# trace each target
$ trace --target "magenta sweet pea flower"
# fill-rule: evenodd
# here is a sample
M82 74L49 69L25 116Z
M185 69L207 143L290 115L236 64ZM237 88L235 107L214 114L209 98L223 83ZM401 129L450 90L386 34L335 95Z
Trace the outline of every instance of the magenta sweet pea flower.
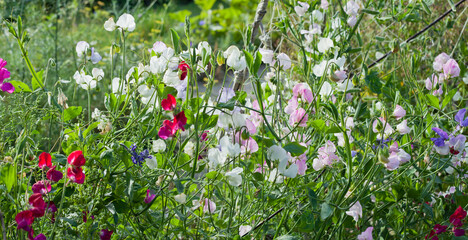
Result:
M47 179L49 179L51 181L57 182L63 178L63 174L62 172L55 169L56 167L57 166L53 166L52 168L47 171L46 175Z
M100 239L103 240L110 240L113 233L113 231L111 230L106 229L102 229L100 233Z
M71 167L67 169L67 178L68 178L72 181L78 184L83 184L85 179L85 175L81 167L73 168Z
M79 150L72 152L68 157L68 164L69 164L76 168L76 167L80 167L84 165L86 162L86 160L84 156L80 150Z
M51 186L49 182L45 181L39 181L34 184L33 183L32 189L33 193L39 193L43 195L44 195L51 191Z
M5 68L4 68L7 64L7 62L1 58L0 59L0 89L5 92L12 93L13 93L15 89L13 85L11 83L5 82L4 81L5 79L10 78L10 72Z
M41 233L42 234L38 234L34 239L35 240L46 240L47 239L45 235Z
M151 203L156 196L156 194L155 194L149 189L147 189L147 193L145 198L144 201L147 204Z
M34 217L32 211L30 210L27 210L20 212L16 215L15 219L17 223L18 224L17 229L22 229L29 232L31 229L32 231L31 226L34 221Z
M465 234L465 230L463 229L454 229L453 231L455 236L457 237L464 236Z
M440 234L447 231L448 226L444 225L436 224L433 229L436 231L436 234Z
M44 216L45 212L46 204L44 201L41 193L34 193L34 194L30 196L29 201L30 204L33 208L31 210L34 217L40 217Z
M167 98L162 100L161 103L162 108L167 111L171 111L175 109L176 107L176 100L174 96L170 94L168 94Z

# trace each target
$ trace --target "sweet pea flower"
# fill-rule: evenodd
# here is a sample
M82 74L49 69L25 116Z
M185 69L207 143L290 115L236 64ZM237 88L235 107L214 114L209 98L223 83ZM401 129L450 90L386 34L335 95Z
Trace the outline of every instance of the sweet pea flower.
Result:
M393 113L393 116L398 120L405 116L406 114L406 112L404 108L399 105L396 105Z
M242 182L242 176L240 175L243 171L243 169L239 167L237 167L230 171L225 173L226 179L227 179L229 184L236 187L240 186Z
M186 201L186 195L183 193L179 194L174 196L175 201L181 204L184 204Z
M147 193L145 198L144 201L147 204L151 203L156 196L156 194L155 194L149 189L147 189Z
M460 73L460 69L458 63L453 59L449 59L443 66L443 71L446 77L455 78L453 77L458 77Z
M51 186L49 182L45 181L39 181L34 184L33 183L32 189L33 193L39 193L43 195L44 195L51 191Z
M235 93L233 89L232 88L224 87L223 87L220 94L218 101L220 103L225 103L227 102L235 96Z
M63 173L61 171L55 170L56 166L54 166L48 170L46 174L47 179L49 179L51 181L57 182L63 178Z
M433 65L433 69L438 72L441 72L443 69L444 64L449 60L452 58L444 52L440 54L434 59Z
M433 229L434 229L437 235L442 233L445 232L446 232L446 231L448 227L449 226L444 225L436 224Z
M114 21L113 17L109 18L104 24L104 29L107 31L114 31L117 27Z
M249 225L241 225L239 228L239 235L242 237L246 235L246 234L252 230L252 227Z
M184 125L187 123L187 119L185 115L184 111L182 111L176 115L173 120L173 121L168 120L164 120L163 125L160 129L158 133L159 137L163 139L166 139L173 136L179 129L183 131L185 131Z
M295 12L300 16L303 17L309 8L311 6L308 3L299 1L297 2L299 5L294 7Z
M318 171L324 168L333 164L333 162L337 161L339 159L337 155L335 154L336 150L336 146L332 142L328 140L324 146L319 148L318 151L319 156L313 160L313 166L314 170Z
M167 98L162 100L161 103L162 108L167 111L171 111L175 109L176 108L176 104L177 102L174 96L170 94L168 94Z
M52 166L52 159L50 154L46 152L42 152L39 156L39 162L38 164L39 168L44 169L46 167L51 168Z
M284 53L280 53L277 57L279 64L279 65L283 70L287 70L287 69L291 68L291 60L288 55L287 55Z
M348 212L347 210L346 213L346 214L352 217L353 217L354 221L358 222L359 218L362 217L362 207L359 201L358 201L352 205Z
M357 17L353 15L354 16L350 16L347 20L347 24L351 27L354 27L356 25L357 21Z
M41 233L42 234L38 234L33 240L46 240L47 239L45 235Z
M324 53L328 51L329 49L334 47L334 45L333 40L332 40L329 38L319 38L319 41L317 47L319 52Z
M259 48L259 51L262 56L262 61L263 63L271 65L274 64L274 58L273 60L274 54L273 50L261 48Z
M98 62L102 60L102 58L100 54L96 51L95 52L95 48L93 46L91 49L91 56L90 58L93 64L97 64Z
M368 227L366 230L359 235L358 235L357 239L360 240L373 240L372 231L373 231L373 227Z
M91 47L90 46L87 42L83 41L79 41L76 46L77 57L80 58L86 55L87 50Z
M464 109L460 109L455 116L455 121L457 121L460 125L462 127L467 127L468 125L468 116L466 119L465 117L466 109L462 108Z
M67 161L69 162L67 163L74 167L79 167L83 166L86 162L86 160L82 152L83 151L78 150L73 152L68 156Z
M230 46L223 54L226 59L227 59L226 62L227 65L232 68L236 71L238 71L242 70L246 68L246 63L245 56L241 56L241 51L235 46Z
M357 15L360 8L360 7L357 3L352 0L348 1L344 9L347 15L355 16Z
M31 227L32 223L34 222L34 218L33 214L31 210L24 210L26 211L19 212L15 217L15 219L17 223L17 229L22 229L28 232L32 230Z
M412 130L407 126L407 121L406 119L401 122L401 123L396 126L396 129L399 133L403 135L408 133Z
M204 41L203 41L199 43L197 48L196 51L196 55L202 57L204 51L207 56L211 55L212 51L212 49L208 42Z
M72 181L78 184L83 184L85 179L85 175L81 167L71 168L71 167L67 169L67 178L68 178Z
M100 238L100 240L110 240L113 233L113 231L111 230L106 229L102 229L99 236Z
M31 210L34 217L40 217L44 216L45 212L46 203L44 201L41 193L35 193L29 197L29 204L32 206Z
M119 28L126 31L133 32L136 26L134 17L132 15L125 13L124 14L120 16L116 24Z
M289 122L290 126L295 126L298 122L298 126L301 127L306 127L307 125L308 115L304 109L302 108L300 108L296 110L290 115Z
M178 65L178 67L181 71L180 79L181 81L185 80L186 76L187 78L188 71L190 68L188 64L183 61Z
M153 152L160 152L165 151L166 147L166 143L161 139L160 139L153 141L153 143L152 148Z
M0 89L5 92L9 93L13 93L15 89L13 85L11 83L3 81L6 80L4 79L10 78L10 72L5 68L3 68L7 65L7 61L6 61L1 58L0 59Z
M329 6L329 4L327 0L321 0L321 4L320 7L325 10L327 10Z
M216 208L216 204L214 202L207 198L205 198L204 206L203 211L206 213L213 214L215 212Z
M460 221L462 220L467 216L467 212L460 206L459 206L452 215L451 215L449 219L450 223L451 223L456 227L460 227L464 224Z

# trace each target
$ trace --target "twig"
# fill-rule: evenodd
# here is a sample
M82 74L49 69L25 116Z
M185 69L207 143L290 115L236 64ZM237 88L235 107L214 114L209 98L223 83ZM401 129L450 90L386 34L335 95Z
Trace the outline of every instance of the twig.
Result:
M258 32L261 22L267 11L266 11L269 1L270 0L261 0L257 8L256 14L252 26L252 30L251 34L250 43L254 43L255 38ZM244 69L245 70L241 71L237 74L236 75L235 80L234 91L239 91L243 84L244 84L245 80L247 77L247 71Z
M281 208L267 218L261 222L252 229L240 237L243 237L249 234L249 233L254 231L260 227L265 223L278 214L284 210L284 207L281 207Z
M404 44L409 43L409 42L428 30L430 28L434 25L440 21L453 11L453 10L451 7L450 9L436 19L424 28L416 33L410 37L401 44ZM374 66L381 61L393 53L393 51L389 51L384 55L367 66L367 68L370 68ZM455 8L459 7L465 0L462 0L455 4Z

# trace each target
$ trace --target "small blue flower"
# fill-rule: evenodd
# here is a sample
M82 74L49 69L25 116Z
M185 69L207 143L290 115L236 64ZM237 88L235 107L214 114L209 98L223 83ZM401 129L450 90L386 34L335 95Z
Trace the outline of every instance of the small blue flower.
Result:
M388 147L388 144L386 144L394 139L390 138L392 137L385 139L378 139L376 140L376 144L373 144L372 148L375 150L377 148L385 149L383 148Z

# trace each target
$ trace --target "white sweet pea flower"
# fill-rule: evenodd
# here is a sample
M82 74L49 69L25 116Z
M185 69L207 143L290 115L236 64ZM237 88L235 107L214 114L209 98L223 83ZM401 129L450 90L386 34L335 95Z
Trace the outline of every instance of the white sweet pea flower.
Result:
M208 42L204 41L203 41L199 43L198 46L196 50L196 55L197 55L201 57L202 57L203 51L204 49L205 51L207 56L211 55L212 51L212 49Z
M351 16L355 16L357 15L360 8L360 7L357 3L352 0L351 0L349 1L348 1L344 9L347 15Z
M161 152L165 151L166 147L166 144L164 140L160 139L156 140L154 140L153 143L152 148L153 152Z
M246 61L244 56L241 56L241 51L235 46L231 46L224 52L224 56L227 60L226 59L226 64L230 67L232 67L235 71L239 71L245 69L246 67Z
M157 99L155 91L156 91L154 87L152 85L150 89L146 84L144 84L138 87L138 91L140 94L142 103L152 105L158 105L157 103Z
M114 31L117 27L114 21L113 17L109 18L104 24L104 27L106 31Z
M288 55L287 55L284 53L280 53L277 57L277 58L279 62L280 68L281 66L283 70L287 70L287 69L291 68L291 60Z
M409 133L411 130L407 125L407 121L406 119L401 122L401 123L396 126L396 128L399 133L404 135L405 134Z
M93 68L92 71L92 77L96 80L98 81L104 78L104 71L101 69L97 68Z
M150 156L150 158L147 158L145 162L146 162L146 164L148 167L149 168L152 170L156 169L158 165L157 160L155 156Z
M237 143L233 144L230 140L228 136L224 136L224 137L220 139L220 144L222 152L228 156L232 157L236 157L237 156L241 153L241 149L239 144Z
M237 167L232 170L233 171L227 172L225 173L226 179L227 179L229 184L236 187L240 186L242 182L242 176L239 174L243 172L243 169L239 167Z
M269 181L273 183L278 183L276 184L283 183L284 179L284 177L279 175L278 173L278 169L275 168L270 171L270 174L268 180Z
M319 22L323 21L323 14L322 12L318 10L314 10L313 12L312 10L312 15L315 20Z
M328 96L332 94L333 91L332 88L331 84L325 81L322 86L319 93L323 98Z
M266 64L270 64L270 65L274 64L274 59L273 61L274 54L273 50L261 48L259 48L259 51L262 56L262 61Z
M149 52L154 51L156 53L162 53L166 48L167 50L167 47L165 43L160 41L158 41L153 44L153 48L149 49Z
M126 94L126 86L125 82L120 80L120 78L114 78L112 81L112 91L114 94L118 94L121 90L121 94Z
M324 53L328 51L329 49L334 47L334 45L333 41L329 38L320 38L320 39L317 46L319 52Z
M186 195L183 193L179 194L174 196L175 201L181 204L187 203L186 202Z
M223 165L225 162L227 158L227 156L217 148L212 148L208 150L208 157L209 163L208 163L210 168L215 168L219 165Z
M79 41L76 46L77 57L80 58L84 56L84 54L85 56L87 51L90 47L90 46L87 42L83 41Z
M308 3L299 1L297 2L299 5L294 7L294 9L298 15L302 17L302 15L303 17L309 8L311 6Z
M120 16L116 24L118 27L126 31L133 32L136 26L134 17L132 15L125 13L124 14Z
M84 71L83 70L79 72L77 71L73 76L77 84L79 84L82 89L87 90L93 89L95 88L97 84L96 80L94 80L92 76L86 75Z
M242 237L247 234L247 233L251 231L252 227L248 225L241 225L239 228L239 235Z
M351 79L348 79L346 80L341 83L337 83L337 87L338 91L339 91L343 92L348 91L354 87L354 85Z

